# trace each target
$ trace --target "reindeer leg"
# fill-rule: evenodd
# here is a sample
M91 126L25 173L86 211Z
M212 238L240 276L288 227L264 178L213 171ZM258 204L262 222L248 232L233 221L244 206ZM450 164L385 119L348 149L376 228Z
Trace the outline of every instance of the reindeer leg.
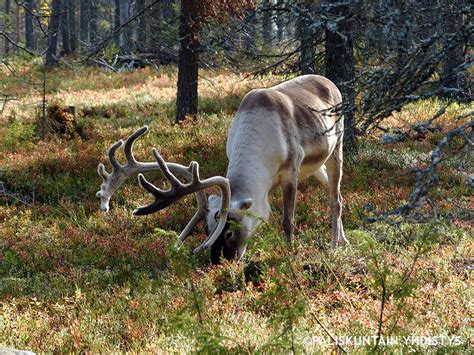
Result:
M288 244L291 243L294 221L295 210L296 204L296 194L301 163L305 154L302 150L298 153L293 162L292 167L288 169L288 174L282 183L283 197L284 210L283 221L283 228L286 238Z
M349 243L345 237L342 221L342 196L340 190L340 185L342 177L342 165L343 161L342 152L342 145L338 145L326 162L328 181L328 190L331 203L332 223L332 231L331 250L340 245L347 245Z
M296 179L288 182L282 186L283 192L284 215L283 216L283 228L286 238L288 244L291 243L294 219L296 200L297 183Z

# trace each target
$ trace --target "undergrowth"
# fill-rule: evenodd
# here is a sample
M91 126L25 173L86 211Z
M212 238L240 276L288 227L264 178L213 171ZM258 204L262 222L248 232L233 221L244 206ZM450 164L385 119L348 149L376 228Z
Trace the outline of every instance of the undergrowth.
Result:
M437 220L425 218L423 223L396 220L367 224L366 218L393 209L407 199L414 182L413 168L426 165L436 137L428 136L426 140L381 145L377 136L361 140L358 154L346 162L343 183L344 208L343 221L351 247L330 252L330 202L313 178L299 184L294 251L286 247L280 226L282 212L280 191L274 191L270 198L273 209L270 221L261 225L241 262L210 267L208 255L193 256L190 251L204 239L204 225L199 225L193 237L180 246L176 234L194 214L194 199L188 198L159 213L145 217L130 217L132 209L150 199L132 177L114 196L110 213L102 214L95 194L101 182L96 172L97 163L106 161L105 150L114 142L147 123L151 131L134 145L137 160L151 161L151 147L156 147L167 160L187 164L192 160L200 161L203 177L226 174L225 142L232 117L241 99L251 88L270 85L279 79L274 77L255 81L224 72L202 74L208 78L200 86L200 116L181 125L173 124L176 70L168 67L158 73L148 68L118 75L80 67L75 74L63 68L49 73L48 100L74 107L85 136L55 137L44 143L35 132L38 94L9 76L3 85L23 99L9 102L0 122L0 345L42 352L78 352L151 351L223 353L316 352L337 351L335 341L345 336L380 336L382 340L360 345L339 341L343 350L390 352L469 351L472 345L471 322L472 249L470 212L472 198L462 179L447 163L441 174L441 185L432 197L437 206ZM426 120L427 112L436 112L438 101L421 101L397 113L391 124ZM383 344L384 337L436 336L457 337L460 343L428 345L419 343ZM42 74L34 65L21 69L34 80L40 80ZM447 126L456 112L449 111L441 122ZM422 207L420 214L430 216L430 206ZM150 180L157 181L160 175L150 175Z

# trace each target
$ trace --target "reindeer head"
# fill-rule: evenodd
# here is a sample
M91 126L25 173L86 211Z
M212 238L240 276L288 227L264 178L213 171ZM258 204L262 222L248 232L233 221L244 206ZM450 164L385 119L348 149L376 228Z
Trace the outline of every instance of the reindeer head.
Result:
M246 247L246 242L251 233L251 222L246 212L252 205L252 199L248 198L241 200L231 202L229 211L227 217L227 222L216 241L211 248L211 260L213 264L218 263L222 255L226 260L231 260L235 258L239 259L244 254ZM211 195L208 200L209 208L206 218L207 225L206 228L208 234L216 228L219 220L219 209L222 203L221 196L215 195Z

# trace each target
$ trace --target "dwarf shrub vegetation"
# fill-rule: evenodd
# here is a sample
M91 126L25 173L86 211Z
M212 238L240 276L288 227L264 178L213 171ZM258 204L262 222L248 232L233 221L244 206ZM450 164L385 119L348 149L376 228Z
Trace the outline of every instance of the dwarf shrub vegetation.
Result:
M176 69L166 68L159 74L147 68L123 74L105 73L93 68L79 68L76 76L59 67L48 83L47 96L62 106L76 106L76 117L82 124L84 136L53 137L46 143L34 131L38 97L10 77L5 83L10 91L23 99L8 103L0 124L0 345L39 352L139 352L268 353L336 351L336 346L312 340L341 336L365 336L441 335L462 337L463 342L455 348L373 344L360 347L345 345L345 350L390 352L407 351L468 351L471 320L467 311L471 299L470 276L472 247L468 192L453 168L441 171L441 185L432 198L437 204L436 219L422 218L423 223L393 218L368 225L366 218L390 210L409 198L414 178L410 168L426 164L432 145L429 134L426 140L380 145L378 135L361 139L359 153L346 161L343 184L344 209L343 220L351 247L330 252L329 200L313 178L299 184L294 247L287 248L280 226L282 211L280 190L270 196L273 212L269 222L262 224L250 242L243 262L210 267L208 255L192 255L190 251L205 238L202 223L184 245L179 245L176 234L194 214L193 196L159 213L144 217L131 217L131 210L151 199L131 177L114 196L110 213L102 214L95 193L102 182L96 172L97 163L106 161L105 151L111 144L146 123L151 127L148 135L137 142L135 149L137 160L152 161L151 148L156 147L167 160L187 164L192 160L199 160L203 177L226 173L225 143L232 117L242 97L252 88L270 85L281 80L277 76L254 80L223 72L201 72L210 80L201 84L201 113L196 120L173 125ZM412 105L394 116L394 122L424 120L427 110L436 112L439 102L427 100ZM32 63L24 69L35 81L42 75ZM420 216L433 216L429 205L420 208ZM448 111L443 121L448 125L455 112ZM159 185L160 173L148 177Z

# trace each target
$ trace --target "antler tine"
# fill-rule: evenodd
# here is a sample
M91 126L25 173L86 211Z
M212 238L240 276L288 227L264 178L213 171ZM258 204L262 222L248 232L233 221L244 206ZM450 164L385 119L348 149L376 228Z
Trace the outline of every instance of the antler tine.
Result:
M190 164L190 168L192 175L192 179L191 183L196 183L200 182L199 171L199 166L198 162L194 161L193 160Z
M113 171L117 171L122 167L121 165L116 158L115 154L118 148L122 146L123 142L123 140L119 140L109 148L108 153L109 160L112 166L113 170Z
M105 182L106 182L110 175L110 174L106 172L104 164L100 163L98 166L98 167L97 171L99 175L103 180Z
M124 153L127 161L127 165L132 166L137 164L136 158L135 160L132 149L134 143L137 139L148 131L148 126L145 125L138 130L137 130L131 135L126 139L124 147Z
M155 148L152 148L152 153L157 161L164 175L170 182L173 187L183 187L184 185L172 174L163 158L162 157Z
M211 247L217 239L224 229L227 222L228 209L230 208L231 192L230 187L228 179L220 176L216 176L205 180L201 183L208 186L213 186L217 185L221 191L221 204L219 212L219 220L218 224L215 229L207 239L198 247L192 252L196 254Z
M139 174L138 177L139 183L143 188L149 192L155 197L155 201L150 204L145 206L139 207L133 211L133 215L147 215L162 209L175 202L179 197L168 200L166 198L166 191L161 190L147 180L143 175L144 174Z
M138 178L140 186L141 186L147 191L157 198L163 195L163 191L158 188L147 180L146 179L142 173L138 174Z

